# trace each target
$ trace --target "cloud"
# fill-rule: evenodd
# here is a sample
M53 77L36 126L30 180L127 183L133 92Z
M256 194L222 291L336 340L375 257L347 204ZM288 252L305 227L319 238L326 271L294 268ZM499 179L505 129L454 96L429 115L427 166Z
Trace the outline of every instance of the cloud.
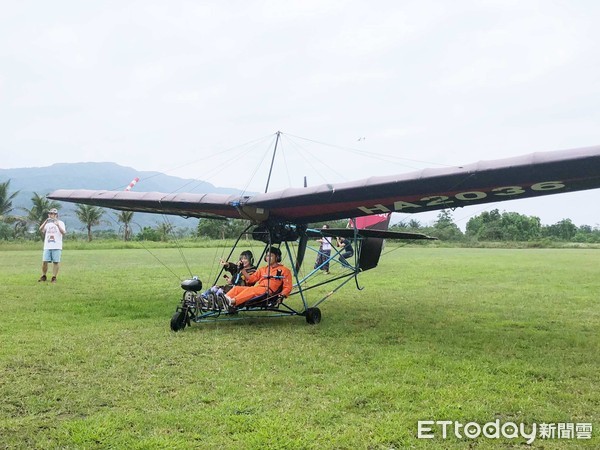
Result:
M182 161L202 160L224 149L280 130L348 148L360 144L360 150L452 165L537 151L593 145L600 142L598 102L600 98L600 30L594 20L600 15L600 5L595 2L534 1L380 1L239 1L235 2L176 0L169 2L129 0L96 3L59 0L52 2L10 2L4 5L0 23L0 121L3 127L3 167L18 167L87 160L107 160L148 171L180 166ZM350 179L364 175L366 170L407 170L386 164L369 164L355 155L344 160L344 174ZM177 175L186 176L206 172L207 168L183 167ZM312 175L312 168L298 161L294 172ZM320 167L320 178L333 180L338 174ZM316 153L326 161L341 158L336 152ZM229 179L242 179L244 166Z

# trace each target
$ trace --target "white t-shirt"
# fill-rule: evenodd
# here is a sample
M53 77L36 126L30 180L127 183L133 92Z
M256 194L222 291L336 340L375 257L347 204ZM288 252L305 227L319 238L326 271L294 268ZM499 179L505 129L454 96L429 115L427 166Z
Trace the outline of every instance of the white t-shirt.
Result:
M322 250L331 250L332 246L332 238L328 237L323 237L321 240L321 246Z
M65 223L59 220L56 220L56 223L50 222L46 223L43 229L44 235L44 250L62 249L63 236L59 229L59 225L66 233Z

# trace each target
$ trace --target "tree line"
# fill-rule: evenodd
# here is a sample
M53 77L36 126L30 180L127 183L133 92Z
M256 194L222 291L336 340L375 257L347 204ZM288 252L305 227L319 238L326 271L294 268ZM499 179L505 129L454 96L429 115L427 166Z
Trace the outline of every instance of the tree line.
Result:
M538 217L525 215L514 212L501 212L497 209L486 211L469 219L466 225L464 234L454 222L450 211L446 210L441 211L432 226L421 225L417 220L412 219L406 223L395 224L391 228L428 234L445 241L454 241L487 242L491 241L508 242L528 242L544 240L586 243L600 243L600 227L587 225L576 226L568 217L552 225L542 225Z
M61 207L60 203L48 199L44 196L34 192L30 200L32 205L30 208L21 208L20 215L13 207L13 201L20 191L10 192L10 180L7 181L0 183L0 240L29 239L36 239L41 238L38 228L45 220L50 209L55 208L60 211ZM77 205L75 212L76 216L85 227L88 241L91 241L93 237L92 228L99 225L104 212L103 208L87 205ZM133 216L133 212L124 211L118 214L117 219L122 225L124 240L131 239L131 223Z
M455 224L450 210L441 211L433 225L423 225L417 220L413 219L392 225L391 229L424 233L445 241L478 241L536 241L545 239L549 240L588 243L600 243L600 227L587 225L577 226L569 219L564 219L552 225L542 225L538 217L525 215L514 212L504 212L494 209L470 218L464 232ZM236 239L247 226L247 222L239 219L200 219L195 230L176 231L174 226L166 222L153 227L143 227L137 234L132 231L134 213L129 211L120 211L116 217L119 224L118 236L115 232L96 231L96 234L112 238L118 237L124 240L168 241L174 236L215 239ZM39 239L38 229L51 208L61 209L60 204L36 193L31 198L31 208L22 208L21 214L17 214L11 204L18 192L10 193L10 180L0 183L0 240ZM88 205L77 205L75 213L80 222L84 224L87 240L91 241L94 235L93 228L99 226L105 210L99 207ZM328 222L331 227L346 227L347 219ZM310 225L320 229L322 223Z

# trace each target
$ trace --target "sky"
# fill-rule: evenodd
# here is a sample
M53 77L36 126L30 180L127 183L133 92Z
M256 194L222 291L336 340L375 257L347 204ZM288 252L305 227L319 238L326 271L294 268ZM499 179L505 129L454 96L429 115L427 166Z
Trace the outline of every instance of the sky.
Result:
M428 167L445 167L536 152L600 145L600 3L592 0L547 1L506 0L452 1L285 1L188 1L124 0L95 2L28 0L4 3L0 23L0 168L41 167L60 162L110 161L142 171L160 171L175 176L205 180L217 186L264 192L275 134L282 131L269 191L302 184L305 175L310 185L400 173ZM600 225L599 190L464 208L453 213L460 227L475 214L496 208L540 217L545 225L569 217L577 224ZM436 218L432 213L408 217L425 223ZM143 192L143 178L135 189Z

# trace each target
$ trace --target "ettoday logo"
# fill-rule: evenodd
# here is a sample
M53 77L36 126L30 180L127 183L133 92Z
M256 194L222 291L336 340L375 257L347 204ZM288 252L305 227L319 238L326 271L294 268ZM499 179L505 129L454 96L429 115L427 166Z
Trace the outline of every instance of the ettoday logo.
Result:
M485 438L490 439L525 439L526 444L532 444L537 438L544 439L591 439L592 423L534 423L527 425L522 423L508 422L502 423L499 418L492 422L488 422L482 425L476 422L462 423L458 421L446 420L433 421L433 420L418 421L417 438L422 439L433 439L438 438L447 439L453 435L458 439L466 438L471 439Z

